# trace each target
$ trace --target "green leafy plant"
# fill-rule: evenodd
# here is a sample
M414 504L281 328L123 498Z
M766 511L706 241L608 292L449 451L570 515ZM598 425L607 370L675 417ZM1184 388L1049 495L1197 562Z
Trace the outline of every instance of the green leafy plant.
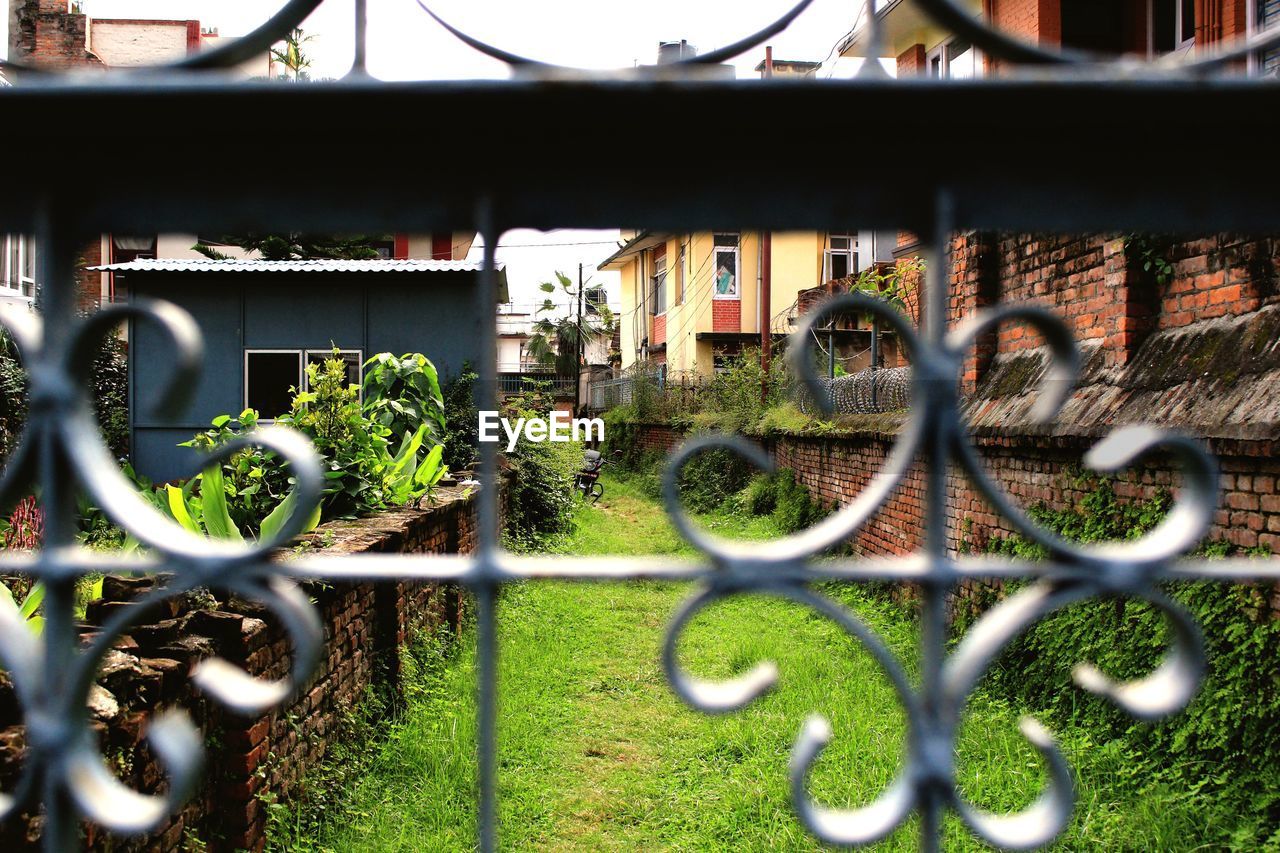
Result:
M615 322L611 310L603 303L591 303L587 311L580 314L575 311L563 317L550 316L557 308L556 302L550 297L558 293L565 296L570 305L581 296L571 279L562 272L556 271L556 282L542 282L539 288L548 295L536 312L538 316L527 345L527 352L541 365L554 368L558 375L576 377L578 373L580 348L590 339L612 334Z
M1208 668L1198 696L1185 711L1153 724L1136 722L1109 703L1068 688L1074 664L1087 660L1117 679L1142 677L1158 667L1172 630L1161 612L1144 602L1121 598L1089 600L1049 615L1009 644L991 671L989 685L994 694L1010 697L1057 728L1085 731L1095 743L1121 748L1129 773L1115 781L1140 795L1146 788L1188 791L1232 818L1205 826L1207 846L1241 849L1280 842L1280 692L1280 623L1272 607L1276 584L1241 585L1202 581L1167 585L1166 593L1185 608L1203 631ZM1082 484L1087 496L1076 505L1059 511L1040 504L1029 511L1035 521L1076 542L1097 542L1133 539L1152 531L1167 514L1172 498L1163 490L1147 501L1119 501L1109 480L1090 480ZM984 550L1032 559L1044 557L1041 549L1013 536L989 539ZM1201 544L1200 555L1261 554L1268 549L1239 549L1218 540ZM956 638L996 596L990 595L984 605L957 621Z
M508 482L507 505L504 520L504 541L510 549L520 551L544 549L550 541L572 530L575 502L574 480L582 464L582 446L572 442L530 442L522 436L513 450L505 455L513 474ZM535 387L504 401L502 414L509 418L546 417L553 403L550 393L543 388Z
M1169 238L1148 234L1135 233L1124 236L1124 247L1126 255L1133 266L1150 276L1158 285L1163 286L1171 280L1174 273L1173 263L1169 258L1171 247Z
M45 594L45 585L41 582L37 582L31 585L20 603L16 600L14 595L7 584L0 582L0 608L15 614L33 634L39 635L43 632L44 618L38 611Z
M252 446L236 453L221 466L222 487L225 494L225 508L233 526L244 536L258 536L261 522L285 497L290 490L289 473L273 452ZM258 427L258 413L251 409L247 409L234 418L224 414L213 419L209 428L181 445L207 453L231 440L248 434ZM188 496L198 483L185 486ZM150 483L139 483L144 490L150 490ZM199 478L209 475L207 470ZM165 501L161 509L168 508Z
M478 456L479 439L478 434L478 414L475 398L475 382L479 378L470 363L465 363L459 375L446 384L443 389L445 415L444 448L444 462L451 469L468 469L474 464Z
M444 401L435 366L428 358L420 353L407 353L397 357L389 353L380 353L365 361L363 379L364 415L389 430L394 436L414 433L423 425L427 426L426 438L434 442L442 439L447 430Z

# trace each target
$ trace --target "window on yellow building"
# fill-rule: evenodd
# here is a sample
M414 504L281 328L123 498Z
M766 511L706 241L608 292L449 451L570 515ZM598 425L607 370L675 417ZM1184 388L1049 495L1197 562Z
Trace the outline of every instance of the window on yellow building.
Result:
M681 241L677 257L676 283L674 304L679 305L684 302L685 283L686 245Z
M844 234L833 234L828 237L828 245L824 257L824 282L848 277L856 274L859 270L858 255L858 239L856 235Z
M713 253L714 297L722 299L739 299L740 264L739 259L739 234L715 234L713 241Z
M663 314L666 310L665 285L665 280L667 273L665 245L654 250L653 269L653 274L651 278L651 290L652 294L651 309L653 315Z

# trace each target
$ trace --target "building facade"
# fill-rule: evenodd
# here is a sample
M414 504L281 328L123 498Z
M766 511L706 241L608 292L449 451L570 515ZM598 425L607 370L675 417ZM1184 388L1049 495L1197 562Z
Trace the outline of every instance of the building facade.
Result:
M1280 27L1280 0L968 0L964 5L1011 35L1048 48L1069 48L1101 54L1153 58L1170 54L1212 49L1216 44L1254 35L1267 27ZM983 55L965 40L941 29L913 4L899 0L876 3L890 61L896 62L897 75L963 78L1000 73L999 63ZM1280 48L1251 55L1246 70L1252 73L1280 74ZM865 56L867 27L856 29L839 47L842 57Z
M801 294L825 283L854 276L871 264L892 259L893 236L853 230L844 233L780 232L767 235L758 232L724 231L690 234L643 232L630 234L625 244L598 267L602 270L617 270L621 276L620 346L623 371L651 362L669 375L705 377L762 340L762 329L779 338L791 333L801 310ZM766 238L771 259L768 268L770 297L767 305L761 300L766 270L762 260Z

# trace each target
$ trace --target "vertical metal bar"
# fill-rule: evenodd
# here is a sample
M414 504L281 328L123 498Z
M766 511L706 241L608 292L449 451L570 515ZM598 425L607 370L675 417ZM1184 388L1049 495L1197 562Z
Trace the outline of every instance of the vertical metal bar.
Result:
M45 584L43 640L45 679L42 701L47 725L64 725L74 731L74 719L85 711L70 706L68 677L71 673L78 643L74 619L75 576L53 571L50 563L59 559L59 552L74 545L76 532L76 504L72 473L59 441L56 409L51 411L49 398L33 404L30 416L39 447L37 478L45 525L41 560L46 568L41 573ZM44 344L33 366L48 382L70 342L76 311L74 268L75 243L48 207L41 212L36 239L38 248L37 263ZM59 772L46 772L44 783L45 824L43 830L43 847L49 851L74 851L80 846L79 822ZM70 389L44 388L38 394L70 393ZM50 743L36 743L39 749L50 748ZM44 756L53 765L54 756Z
M926 452L925 539L924 548L929 564L929 573L922 586L921 640L921 691L924 716L921 726L926 741L924 755L930 782L921 799L921 847L929 852L940 848L942 812L949 783L952 743L949 725L940 706L947 626L946 601L951 569L946 554L946 479L949 445L956 415L950 390L941 383L947 381L931 363L920 366L926 371L925 405L928 422L935 424L929 435ZM924 328L928 358L936 357L942 350L947 329L948 240L951 228L950 197L940 190L932 231L927 237Z
M351 76L365 76L367 72L367 0L355 0L354 53L353 64L350 72Z
M477 824L479 850L485 853L496 849L497 824L496 773L497 642L496 631L496 603L498 582L492 571L500 543L497 444L485 442L481 444L481 488L479 498L479 532L477 554L482 566L480 581L475 588L477 607L477 782L479 790ZM477 211L478 229L484 242L483 265L477 297L479 356L482 396L480 408L493 410L497 409L497 337L495 312L497 301L496 248L499 237L493 218L492 202L486 198L479 203Z

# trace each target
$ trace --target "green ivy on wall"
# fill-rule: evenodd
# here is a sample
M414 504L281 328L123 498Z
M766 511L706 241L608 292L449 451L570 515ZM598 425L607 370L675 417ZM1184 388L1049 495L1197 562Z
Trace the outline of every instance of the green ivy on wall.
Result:
M987 682L994 694L1009 697L1057 729L1082 729L1100 746L1108 741L1120 745L1126 758L1124 776L1116 782L1138 792L1149 786L1165 786L1213 804L1224 820L1206 827L1201 843L1234 848L1280 845L1280 621L1272 606L1275 584L1244 585L1201 582L1168 585L1167 593L1188 610L1204 634L1208 663L1201 690L1185 711L1153 724L1136 721L1106 701L1075 688L1069 675L1076 662L1089 661L1114 678L1129 679L1147 675L1158 665L1170 639L1170 629L1161 613L1145 602L1118 598L1094 600L1068 607L1039 622L1010 645L992 669ZM1084 543L1137 538L1157 526L1173 502L1166 490L1145 501L1119 501L1109 480L1096 480L1081 503L1065 511L1036 506L1028 511L1034 521L1068 539ZM1044 558L1043 548L1017 536L989 539L981 550L1029 559ZM1223 541L1205 542L1197 553L1202 556L1261 555L1267 549L1237 549ZM977 611L995 602L995 591L978 593ZM956 621L957 639L976 617L967 613ZM965 543L971 549L972 524L965 524Z

